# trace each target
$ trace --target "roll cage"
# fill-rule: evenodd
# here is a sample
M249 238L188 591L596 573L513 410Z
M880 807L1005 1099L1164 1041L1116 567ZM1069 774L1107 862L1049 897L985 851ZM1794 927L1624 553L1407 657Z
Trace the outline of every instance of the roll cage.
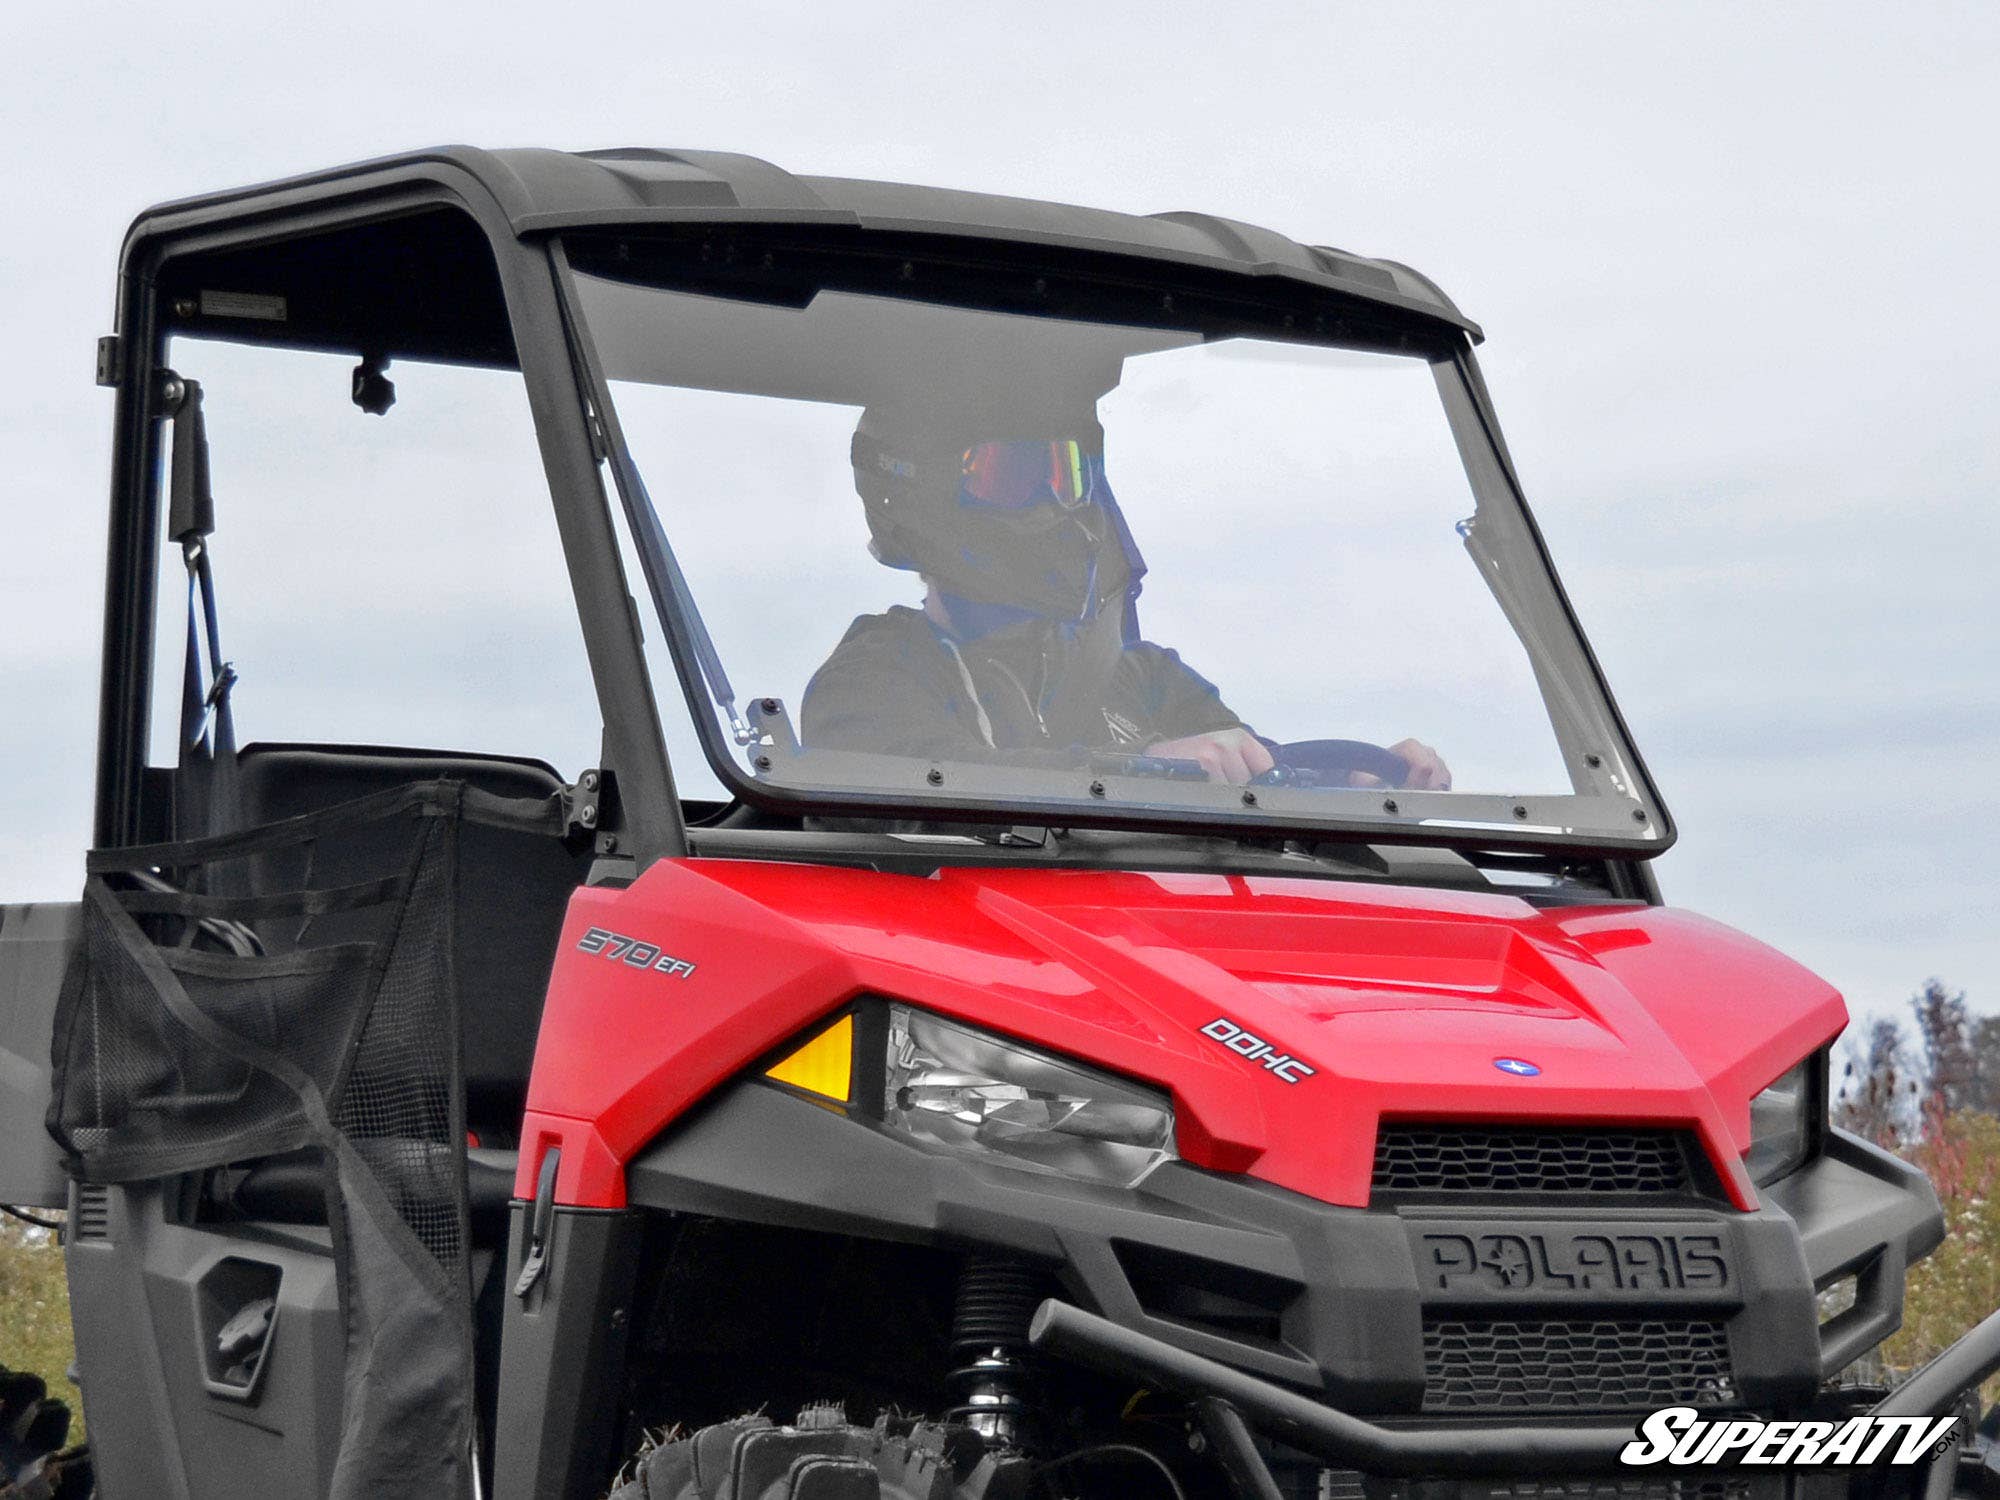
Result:
M166 340L174 334L219 333L284 347L519 368L524 380L602 717L606 799L598 846L612 875L690 851L690 824L705 820L679 800L608 501L603 465L618 466L615 420L563 291L570 272L565 236L590 244L593 257L657 253L700 264L719 289L767 276L774 256L839 258L861 282L906 283L921 265L929 294L973 296L996 308L1059 313L1067 299L1088 296L1092 317L1155 316L1162 300L1239 321L1246 312L1301 332L1450 360L1507 486L1520 490L1472 350L1481 333L1430 283L1401 265L1298 244L1265 230L1190 213L1144 218L942 190L796 177L755 159L714 153L487 151L449 147L155 208L136 220L122 252L117 333L99 348L99 382L118 388L95 826L99 846L133 842L160 828L146 773L162 435L158 385ZM1643 859L1672 845L1674 827L1635 751L1633 765L1659 837L1629 848L1530 828L1481 831L1357 824L1351 834L1372 844L1433 844L1582 878L1623 898L1658 899ZM693 837L718 853L742 835L757 853L774 830L824 809L793 793ZM707 696L699 619L684 599L661 601L672 659L691 702ZM1064 823L1242 838L1243 829L1111 808L1064 815ZM202 295L219 284L285 308L284 321L244 319L241 304ZM1580 628L1575 633L1622 739L1631 740ZM1001 838L972 859L1023 858Z

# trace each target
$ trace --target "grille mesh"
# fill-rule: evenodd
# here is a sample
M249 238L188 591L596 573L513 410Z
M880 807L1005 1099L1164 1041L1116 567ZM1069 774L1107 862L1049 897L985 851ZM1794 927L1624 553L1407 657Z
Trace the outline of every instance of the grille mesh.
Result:
M1712 1406L1733 1404L1737 1398L1724 1327L1721 1322L1701 1320L1547 1320L1485 1321L1425 1319L1426 1412L1475 1412L1511 1410L1617 1411L1677 1405Z
M1375 1192L1414 1193L1688 1194L1698 1190L1689 1164L1698 1148L1683 1132L1634 1129L1580 1129L1383 1125L1377 1139L1373 1176Z

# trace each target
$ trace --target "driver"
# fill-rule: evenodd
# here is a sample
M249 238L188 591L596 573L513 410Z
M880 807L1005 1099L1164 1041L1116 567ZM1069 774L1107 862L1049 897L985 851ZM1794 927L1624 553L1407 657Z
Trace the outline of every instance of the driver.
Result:
M976 416L877 406L863 413L850 453L877 560L890 567L917 572L927 586L922 606L858 617L808 686L801 707L801 737L807 745L950 759L995 759L995 752L1086 749L1195 761L1212 780L1242 784L1273 767L1271 750L1176 652L1139 637L1135 604L1146 568L1105 477L1102 430L1090 408ZM1410 766L1407 787L1448 789L1450 773L1433 749L1408 738L1390 749ZM1358 772L1355 784L1377 784Z

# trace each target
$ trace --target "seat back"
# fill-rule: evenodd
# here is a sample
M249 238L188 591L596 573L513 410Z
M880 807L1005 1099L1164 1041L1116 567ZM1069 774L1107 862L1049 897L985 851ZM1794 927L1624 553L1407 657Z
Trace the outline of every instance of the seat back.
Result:
M468 1123L487 1145L511 1145L517 1136L554 951L570 895L587 875L590 856L549 838L469 823L460 826L453 948L457 983ZM415 781L451 777L499 797L541 799L561 790L565 784L553 768L536 760L389 748L260 743L245 747L239 758L237 800L242 827L266 824ZM314 852L314 883L331 884L380 872L379 854L360 837L323 841Z

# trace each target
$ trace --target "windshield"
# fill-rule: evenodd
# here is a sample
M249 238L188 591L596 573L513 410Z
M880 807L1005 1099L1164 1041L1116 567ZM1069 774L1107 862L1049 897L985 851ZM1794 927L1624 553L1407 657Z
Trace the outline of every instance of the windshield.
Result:
M614 473L713 770L734 796L826 814L951 820L953 813L1031 820L1355 829L1645 846L1665 827L1497 458L1452 345L1395 353L1379 329L1339 344L1269 337L1279 313L1228 320L1033 315L818 284L764 301L632 274L580 249L572 292L604 388Z

